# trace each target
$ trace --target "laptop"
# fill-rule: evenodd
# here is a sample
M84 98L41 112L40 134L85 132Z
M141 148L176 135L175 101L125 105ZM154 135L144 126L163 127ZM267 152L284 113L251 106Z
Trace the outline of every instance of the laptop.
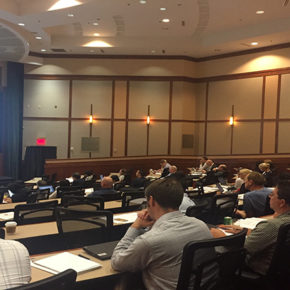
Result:
M115 241L111 242L103 243L87 246L83 247L84 250L89 254L101 260L105 260L110 259L112 255L115 248L119 241Z
M216 183L216 185L218 189L221 193L224 193L224 190L220 183Z

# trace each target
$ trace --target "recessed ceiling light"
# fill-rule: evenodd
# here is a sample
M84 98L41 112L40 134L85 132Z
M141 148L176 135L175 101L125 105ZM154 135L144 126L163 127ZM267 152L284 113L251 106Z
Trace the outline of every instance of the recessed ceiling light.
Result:
M166 23L170 22L170 19L162 19L162 22Z
M93 22L92 25L97 26L100 24L97 22Z
M91 41L83 45L85 47L111 47L113 46L108 43L100 40L94 40L96 41Z
M258 42L251 42L251 45L255 46L258 45Z
M47 10L50 11L62 9L71 7L75 6L83 4L82 3L78 1L74 0L60 0L58 1Z
M160 10L162 11L166 11L166 8L165 7L161 7Z
M96 36L100 36L100 33L95 33L92 35Z
M40 36L36 36L35 39L41 40L43 38Z
M140 0L139 3L142 4L146 4L148 2L145 0Z
M42 52L46 52L48 50L44 49L41 49Z
M70 17L74 17L74 14L70 13L68 13L67 16Z
M263 10L260 10L256 11L256 14L261 15L259 14L264 14L264 11Z
M25 26L25 24L23 23L18 23L19 26Z
M155 53L157 51L153 50L152 49L151 53Z
M96 52L94 50L90 50L91 53Z

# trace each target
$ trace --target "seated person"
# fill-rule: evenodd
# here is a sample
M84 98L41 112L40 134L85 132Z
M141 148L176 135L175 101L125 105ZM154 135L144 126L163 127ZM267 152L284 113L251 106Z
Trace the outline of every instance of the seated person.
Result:
M259 168L266 180L265 185L265 187L273 187L274 184L273 179L273 174L271 170L270 169L270 164L268 163L260 163L259 166Z
M236 180L235 184L235 188L237 189L236 193L242 194L243 193L248 192L248 189L247 192L244 185L246 176L250 173L251 173L251 170L244 168L243 168L239 170L238 174L238 178ZM243 185L243 189L242 187Z
M91 171L90 170L86 171L83 175L83 178L81 178L85 181L92 181L92 182L96 180L96 175Z
M5 199L4 197L4 202L8 203L25 202L26 202L28 197L31 192L32 191L27 188L26 188L22 180L14 183L8 184L8 189L9 197L8 195Z
M273 189L264 187L265 179L263 175L259 173L254 171L247 175L245 181L245 185L246 189L250 190L249 192L245 193L243 201L243 210L237 210L235 213L243 218L250 217L259 217L265 215L266 206L267 198Z
M215 165L215 164L212 160L208 159L205 163L204 168L202 171L203 174L208 173L213 170L213 168L217 167L217 165Z
M206 161L209 159L205 156L202 156L199 161L200 161L199 164L198 172L199 171L205 170L207 166Z
M136 188L140 188L142 187L144 188L147 182L147 180L145 176L145 174L143 170L144 169L138 169L136 172L136 178L132 181L131 186Z
M270 195L270 206L274 211L274 219L268 219L259 223L253 231L248 235L244 246L248 253L246 260L247 265L254 271L265 276L269 268L277 240L277 237L280 226L285 223L290 223L290 179L286 180L279 180L278 185ZM216 229L212 229L212 234L216 237L220 237L225 234ZM234 226L235 231L241 228Z
M204 222L192 217L184 216L178 209L181 203L183 196L183 188L176 180L169 178L157 180L150 184L145 191L148 206L146 210L139 212L138 217L128 230L123 239L119 242L114 251L111 260L111 264L113 269L124 272L133 272L142 271L142 278L145 285L146 289L176 289L180 268L183 249L185 245L191 240L201 240L213 238L210 231ZM209 280L215 274L214 271L208 271L203 275ZM146 231L143 229L147 227L151 228ZM137 289L133 287L130 289Z
M217 167L213 167L201 181L203 185L209 185L213 184L220 183L223 185L226 185L227 183L227 175L228 177L227 167L225 164L221 164Z
M81 177L80 173L76 172L72 175L73 183L72 181L71 186L77 186L82 187L84 183L84 181L85 180L81 179Z
M177 167L174 165L170 165L169 170L168 176L167 174L165 177L172 177L176 174L177 170Z
M28 251L24 245L17 241L0 239L0 289L8 289L23 285L28 283L31 279L31 272L30 259Z
M103 178L101 182L101 189L95 191L91 193L86 197L89 197L104 196L110 194L114 194L118 193L113 189L113 181L111 177L107 176Z
M168 175L169 174L169 170L170 164L166 161L168 160L163 159L160 161L160 165L161 167L159 171L161 172L161 177L164 177Z

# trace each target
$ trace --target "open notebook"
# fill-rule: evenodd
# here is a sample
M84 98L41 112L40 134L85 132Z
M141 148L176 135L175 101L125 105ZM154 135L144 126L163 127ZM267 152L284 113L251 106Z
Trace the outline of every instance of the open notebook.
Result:
M47 271L51 273L59 273L68 269L72 269L76 271L78 273L80 273L91 270L101 267L101 265L100 264L85 258L72 254L68 252L65 252L58 254L45 258L35 261L34 261L32 265L36 267L40 265L41 269Z

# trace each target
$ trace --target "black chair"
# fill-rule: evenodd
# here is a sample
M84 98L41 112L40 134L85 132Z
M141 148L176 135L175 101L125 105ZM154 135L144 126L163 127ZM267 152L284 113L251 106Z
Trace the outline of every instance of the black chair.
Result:
M2 228L0 228L0 237L1 239L5 239L5 230Z
M267 275L261 275L255 272L245 271L242 272L242 281L245 285L249 285L256 289L263 289L267 290L269 289L273 290L278 289L289 289L290 281L290 223L287 223L280 226L278 233L276 245L271 262L270 266L266 274Z
M57 189L57 196L58 198L61 197L63 192L66 193L68 192L79 191L81 190L81 187L79 186L59 186Z
M274 212L270 207L270 197L268 196L267 195L265 208L264 213L264 215L270 215L274 214Z
M215 198L215 204L214 215L211 222L213 224L219 224L223 223L224 219L224 217L228 216L233 218L238 205L238 194L234 193L229 193L231 194L226 194L216 195Z
M99 197L89 197L70 195L64 195L61 199L61 205L66 208L77 210L91 211L102 210L104 209L104 200L101 196Z
M69 269L65 271L42 280L16 287L12 288L14 290L48 290L52 289L63 290L70 290L75 288L76 282L77 272L71 269Z
M84 196L85 194L85 193L84 189L79 189L81 190L69 191L59 191L61 192L57 193L57 197L59 198L63 198L62 197L67 195L72 196Z
M194 241L190 242L184 247L179 277L176 290L194 289L192 290L203 289L231 289L236 287L236 272L242 268L246 253L243 246L247 230L245 229L235 235L215 239L211 239L199 241Z
M29 224L33 223L46 222L55 220L55 209L58 204L58 200L53 200L55 201L50 201L32 204L24 204L16 205L14 211L14 220L19 224Z
M39 202L37 201L41 200L45 200L49 198L50 193L50 189L44 189L40 190L32 191L28 196L27 200L27 204Z
M145 193L143 189L129 188L122 188L121 191L122 203L122 207L124 207L129 206L130 202L136 199L143 198L145 198Z

